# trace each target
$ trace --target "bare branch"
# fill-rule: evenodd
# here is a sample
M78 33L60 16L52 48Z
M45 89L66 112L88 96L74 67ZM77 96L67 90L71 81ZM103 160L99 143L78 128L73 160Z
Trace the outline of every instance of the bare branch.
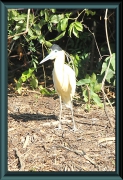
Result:
M107 42L108 48L109 49L110 57L109 63L105 72L105 73L104 77L102 81L102 85L101 89L103 93L104 107L105 112L109 120L110 125L112 126L112 124L109 116L106 109L106 104L105 97L107 99L109 103L112 108L114 114L114 110L109 100L104 91L104 87L107 74L108 74L110 63L111 63L112 55L110 46L109 41L107 27L107 15L108 9L106 9L105 16L105 29Z

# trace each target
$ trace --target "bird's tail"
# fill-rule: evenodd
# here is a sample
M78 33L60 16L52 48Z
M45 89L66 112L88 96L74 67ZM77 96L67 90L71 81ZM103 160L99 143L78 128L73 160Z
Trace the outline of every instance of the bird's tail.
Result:
M65 104L67 108L70 108L71 110L72 106L72 102L69 101L67 104Z
M69 99L66 97L67 98L63 97L62 100L64 104L65 104L67 108L72 108L72 99L70 97ZM71 99L71 100L70 101L70 99Z

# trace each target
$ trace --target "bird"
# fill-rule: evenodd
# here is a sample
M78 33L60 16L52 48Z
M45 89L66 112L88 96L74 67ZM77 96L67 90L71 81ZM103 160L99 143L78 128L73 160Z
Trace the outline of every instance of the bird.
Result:
M38 64L41 64L49 60L55 60L54 62L54 66L52 74L53 78L54 87L56 91L58 94L60 101L60 109L59 124L58 129L63 129L61 128L61 124L62 106L62 101L66 106L66 107L71 109L71 112L73 124L73 130L76 131L77 129L74 118L73 111L73 98L75 94L76 88L76 79L75 72L69 65L65 64L65 57L66 53L65 52L59 45L55 44L53 44L50 49L51 49L51 52Z

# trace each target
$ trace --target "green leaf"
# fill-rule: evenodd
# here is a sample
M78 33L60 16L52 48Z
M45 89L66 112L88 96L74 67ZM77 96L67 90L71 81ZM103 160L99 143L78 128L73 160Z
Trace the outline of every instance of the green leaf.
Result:
M48 23L48 29L51 33L52 31L52 24L50 23Z
M89 74L86 74L85 79L90 79L90 78Z
M83 79L79 80L76 84L76 85L81 86L82 85L89 84L90 83L90 79Z
M28 79L26 75L22 74L21 79L24 83L27 79Z
M73 33L78 39L79 37L78 32L76 28L74 26L73 29Z
M41 28L40 24L35 24L34 27L34 31L35 31L37 35L41 35Z
M92 15L92 16L96 14L96 13L97 12L93 11L86 9L85 12L87 15L88 17L88 15Z
M35 68L29 68L29 70L28 70L31 75L35 70Z
M30 78L32 74L35 69L36 68L29 68L28 70L23 72L21 78L21 79L24 83L28 78Z
M65 17L69 18L71 16L72 12L68 13L67 14L66 12Z
M51 9L51 10L54 14L56 11L56 9Z
M22 90L22 79L20 77L16 84L16 89L19 94L21 94Z
M111 56L108 56L103 63L101 73L102 75L104 71L105 72L109 63L110 57Z
M44 10L41 10L40 12L40 16L43 16L44 14Z
M17 40L20 36L14 36L13 40Z
M94 72L91 76L91 78L90 78L92 82L96 82L96 74Z
M17 90L20 95L22 91L22 87L19 87Z
M65 18L60 21L61 25L61 29L62 31L66 30L66 29L68 25L68 18Z
M81 23L77 21L73 23L75 24L74 25L78 31L83 31L83 27Z
M108 71L106 78L106 80L110 83L111 78L113 78L115 74L115 53L113 53L112 56L113 57L108 57L106 58L102 66L101 74L104 74L107 69L108 63L109 65L110 58L111 58L111 61Z
M54 23L58 23L59 22L58 15L52 15L51 20L50 18L50 22Z
M60 32L61 32L61 23L60 21L57 25L57 31Z
M50 22L54 23L58 23L60 20L64 18L64 14L59 14L61 15L52 15L50 21Z
M47 10L45 10L45 21L47 22L49 19L49 14Z
M17 89L21 87L22 85L22 81L20 77L16 84L16 87Z
M87 102L88 102L88 91L86 89L83 91L84 101Z
M17 30L21 29L20 28L20 26L16 25L15 28Z
M70 24L68 32L70 37L71 37L71 33L74 26L74 22Z
M38 86L38 81L36 77L34 76L33 76L30 82L30 83L33 88L37 88Z
M16 14L15 18L13 15L12 19L16 21L25 20L27 18L27 14L18 14L20 13Z
M101 83L94 86L94 92L96 93L100 92L102 84Z
M114 76L114 72L110 69L109 68L106 78L106 79L110 84L110 79Z
M101 103L101 101L99 97L96 93L91 90L90 89L90 94L92 98L96 104Z
M41 27L44 27L42 26L46 24L46 21L43 19L41 19L40 22L39 22Z
M18 23L22 24L23 23L25 22L22 20L21 19Z
M27 40L30 41L38 38L38 36L29 36L31 37Z
M75 67L75 74L77 78L78 75L78 69L75 65L74 69Z
M93 100L98 106L102 107L102 104L100 99L99 96L95 96L94 95Z
M60 39L64 36L66 31L64 31L64 32L60 34L60 35L55 38L51 40L48 41L52 41L50 42L55 41L56 41Z
M52 45L53 44L48 41L45 41L45 45L50 48Z
M30 14L29 18L30 17L29 21L31 23L29 24L34 24L35 15L34 14Z
M114 79L113 86L115 86L115 81Z
M45 42L45 40L44 36L40 35L38 38L39 42L42 44L46 43Z
M39 87L41 94L46 95L50 95L50 92L45 88L44 88L40 85Z
M76 53L75 58L78 62L80 59L79 55L77 54Z
M113 53L111 58L111 62L112 70L115 71L115 53Z
M28 31L28 35L33 36L34 36L33 33L33 32L30 28Z

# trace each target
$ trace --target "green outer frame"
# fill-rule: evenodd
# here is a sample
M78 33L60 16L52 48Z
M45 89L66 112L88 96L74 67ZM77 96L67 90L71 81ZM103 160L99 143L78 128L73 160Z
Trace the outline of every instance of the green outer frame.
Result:
M5 3L0 1L0 42L1 40L0 46L1 44L0 51L0 179L3 180L19 180L23 179L30 180L36 180L41 179L46 180L50 179L51 180L60 179L58 180L66 179L71 180L75 179L79 180L82 179L87 180L91 179L92 180L96 180L100 179L101 180L105 179L110 180L118 180L122 179L119 175L120 170L119 169L119 161L121 160L119 156L119 143L120 145L119 138L119 115L117 111L116 112L116 120L117 118L116 125L116 171L114 172L51 172L16 172L7 172L7 74L8 76L7 67L7 35L7 9L22 8L28 9L29 8L44 9L42 8L67 9L68 8L73 9L78 8L85 9L83 8L90 9L116 9L116 28L117 32L116 37L116 61L117 59L116 69L117 73L119 69L119 28L120 8L121 2L111 2L113 3L107 2L108 3L102 2L99 3L95 2L81 2L72 3L66 2L67 3L61 2L57 3L55 2L51 2L47 3L43 2L38 3L20 2L14 3L16 2L7 2ZM118 110L119 108L119 95L117 92L116 107ZM119 74L116 74L117 79L116 84L118 89L119 81Z

